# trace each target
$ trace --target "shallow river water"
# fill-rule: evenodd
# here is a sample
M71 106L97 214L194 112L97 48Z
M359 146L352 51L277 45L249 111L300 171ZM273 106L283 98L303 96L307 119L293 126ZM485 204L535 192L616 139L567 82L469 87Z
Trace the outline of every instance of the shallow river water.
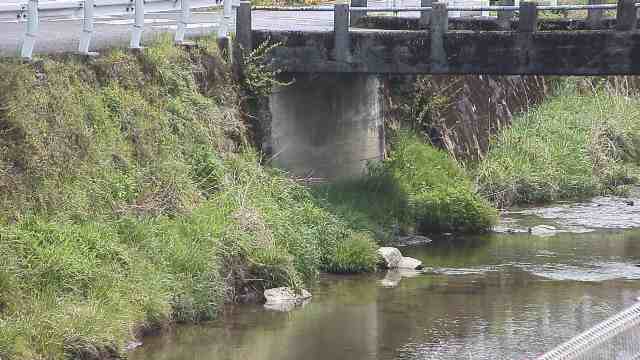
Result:
M497 234L468 237L448 236L428 244L401 248L403 254L422 260L427 267L422 273L384 273L356 276L324 276L314 289L312 302L287 312L268 310L259 305L239 305L228 308L224 317L217 321L197 326L179 327L169 334L145 339L144 344L130 355L133 360L162 359L280 360L389 359L530 359L634 303L640 294L640 229L595 230L585 221L577 233L561 232L554 235L537 236L526 233ZM545 212L526 211L513 213L513 221L506 219L505 223L527 227L526 222L551 223ZM561 216L555 226L578 226ZM592 205L581 204L580 212ZM592 208L602 212L602 204ZM637 213L629 219L640 219ZM621 217L612 217L617 224Z

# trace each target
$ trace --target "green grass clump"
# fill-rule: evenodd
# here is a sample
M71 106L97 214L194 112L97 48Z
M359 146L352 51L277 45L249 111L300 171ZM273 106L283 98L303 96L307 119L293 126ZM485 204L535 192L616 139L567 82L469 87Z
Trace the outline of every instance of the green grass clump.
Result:
M484 231L491 227L496 219L495 210L475 191L473 182L448 154L425 143L413 135L401 132L393 141L393 149L388 159L383 164L371 166L369 175L363 179L324 186L316 190L317 196L325 200L327 205L347 218L358 228L370 231L387 240L401 233L465 232Z
M175 322L201 321L215 317L222 303L275 286L310 286L317 278L319 271L346 272L372 271L377 261L376 246L370 234L353 231L347 222L318 206L307 189L273 170L265 170L259 164L255 155L248 151L222 160L223 176L219 179L218 190L189 214L140 218L124 217L114 221L54 222L37 216L0 228L0 343L0 356L4 359L39 358L62 358L66 356L86 356L91 353L118 354L135 333Z
M189 49L174 47L169 39L163 39L136 55L117 50L93 61L74 58L47 58L28 65L8 60L0 62L0 359L114 358L121 355L126 343L144 332L178 322L202 321L215 317L223 303L258 294L265 288L277 286L311 286L320 271L353 272L372 270L376 263L375 241L368 233L354 230L348 220L321 207L307 189L277 171L263 168L255 151L248 147L238 105L237 86L231 80L229 68L208 41Z
M640 104L636 98L601 93L582 95L570 87L537 108L515 119L513 125L494 139L488 153L477 169L478 179L482 192L500 206L506 206L516 203L540 203L566 199L573 199L608 193L624 193L626 185L635 181L634 170L640 158L638 151L640 143L640 125L637 120L640 115Z

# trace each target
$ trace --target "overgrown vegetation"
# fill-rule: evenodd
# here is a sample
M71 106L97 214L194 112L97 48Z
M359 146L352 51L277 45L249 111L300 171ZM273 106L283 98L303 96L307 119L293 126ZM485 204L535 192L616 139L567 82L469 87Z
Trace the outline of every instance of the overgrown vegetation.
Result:
M117 356L136 334L174 322L198 321L214 317L221 303L253 296L265 287L287 285L297 288L315 281L319 271L348 272L371 271L376 263L375 245L369 232L353 230L348 221L323 209L304 187L273 170L263 169L255 152L248 146L238 107L238 90L212 42L201 41L196 49L175 48L169 40L161 40L138 55L116 50L102 58L85 62L75 58L46 59L32 64L1 62L0 71L0 359L87 358Z
M394 145L390 156L383 164L371 167L369 175L362 180L358 180L326 186L318 190L319 194L327 199L330 205L360 227L376 232L383 238L390 238L398 234L441 232L475 232L488 230L496 220L496 211L475 190L473 184L460 166L445 152L434 148L410 133L401 132L393 140Z
M387 240L403 234L438 232L474 232L487 230L496 221L496 212L478 192L468 174L453 157L413 134L397 129L390 155L382 164L372 164L366 178L309 189L276 170L263 167L249 140L261 137L246 128L254 125L239 109L256 108L278 81L259 61L274 45L264 44L248 57L244 75L236 82L213 41L201 40L196 48L178 48L165 38L136 55L118 49L91 61L72 57L48 58L29 64L7 60L0 62L0 359L110 358L119 356L129 339L175 322L201 321L215 317L223 302L255 299L264 288L284 285L299 289L315 282L319 272L372 272L378 260L374 238ZM522 202L540 202L622 190L636 179L634 165L640 165L640 126L637 119L638 99L599 92L584 97L572 87L539 108L521 117L495 140L488 155L475 170L483 193L501 205ZM425 136L448 103L446 97L427 99L423 92L410 107L398 110L412 116L413 130Z
M628 185L637 181L637 166L640 162L640 102L636 96L625 96L607 91L598 86L591 91L578 91L575 82L565 82L558 94L537 108L518 117L511 126L495 138L486 157L480 164L477 170L478 181L484 194L502 207L517 203L539 203L567 199L573 199L608 193L624 194Z

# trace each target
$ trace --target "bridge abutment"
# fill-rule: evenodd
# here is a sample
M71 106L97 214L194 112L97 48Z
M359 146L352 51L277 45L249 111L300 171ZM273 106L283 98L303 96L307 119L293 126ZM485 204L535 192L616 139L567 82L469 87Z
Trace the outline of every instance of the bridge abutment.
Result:
M274 166L285 169L298 176L335 179L352 178L364 175L368 161L379 161L384 155L384 137L382 103L379 78L374 74L296 74L294 84L276 88L268 101L271 115L270 147Z

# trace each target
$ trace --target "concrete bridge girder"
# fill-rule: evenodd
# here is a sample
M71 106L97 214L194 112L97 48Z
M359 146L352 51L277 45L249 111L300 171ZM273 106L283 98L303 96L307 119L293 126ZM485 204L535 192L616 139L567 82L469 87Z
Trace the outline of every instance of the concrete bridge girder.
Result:
M300 176L338 178L359 176L365 171L367 161L379 159L384 155L384 136L381 103L376 74L485 74L508 75L601 75L640 74L640 34L636 32L637 14L634 0L619 0L615 30L565 31L539 31L537 4L530 2L521 3L516 31L450 31L446 4L434 2L429 11L428 30L391 30L373 31L349 29L349 7L345 4L336 4L334 15L334 32L251 31L250 5L244 2L238 14L238 36L240 48L249 49L263 42L281 43L268 57L268 63L282 72L297 74L297 80L293 85L277 89L270 98L271 126L269 145L276 165L287 169ZM512 26L513 18L497 18L498 27ZM423 26L425 18L416 20Z

